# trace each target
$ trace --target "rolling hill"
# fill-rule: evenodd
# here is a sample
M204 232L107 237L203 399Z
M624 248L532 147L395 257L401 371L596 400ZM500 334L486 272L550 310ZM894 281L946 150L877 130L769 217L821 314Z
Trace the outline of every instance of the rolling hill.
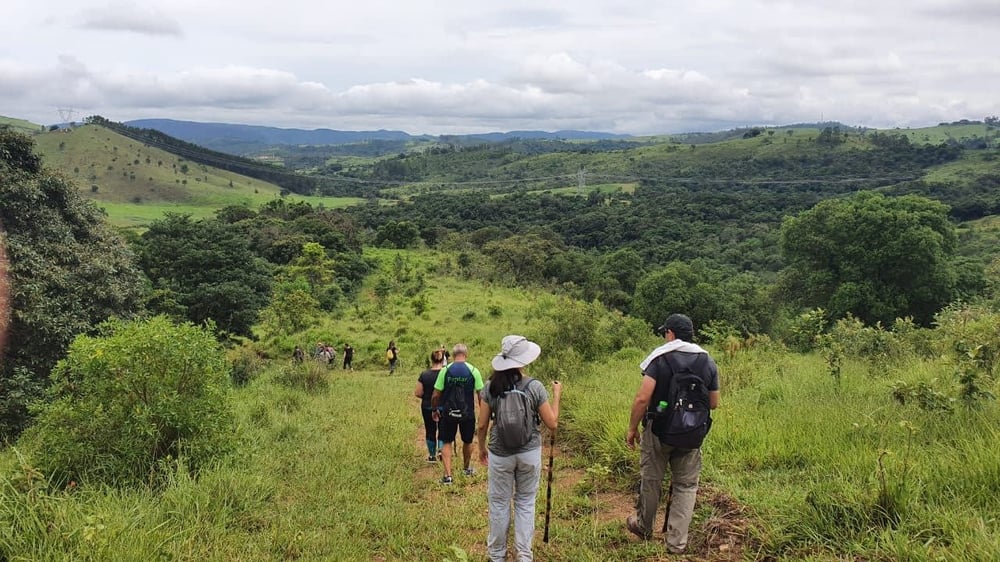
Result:
M625 138L629 136L601 132L566 130L552 132L528 130L461 135L448 135L441 137L430 135L412 135L403 131L385 130L353 131L322 129L309 130L237 124L196 122L167 119L142 119L125 122L128 126L158 130L171 136L209 148L233 154L245 154L265 148L286 145L336 145L380 141L428 142L446 138L451 142L471 143L478 142L501 142L514 139L525 139L600 140Z
M25 120L8 117L0 115L0 127L6 126L25 133L37 133L45 130L45 127Z
M84 194L106 209L112 222L120 226L136 227L144 225L170 211L190 214L199 217L211 215L217 209L230 205L257 206L280 195L282 190L277 185L198 163L125 137L96 124L81 127L42 133L34 137L38 151L49 168L60 171L77 183ZM310 198L311 202L328 206L341 206L361 201L353 198ZM289 195L299 200L303 196Z

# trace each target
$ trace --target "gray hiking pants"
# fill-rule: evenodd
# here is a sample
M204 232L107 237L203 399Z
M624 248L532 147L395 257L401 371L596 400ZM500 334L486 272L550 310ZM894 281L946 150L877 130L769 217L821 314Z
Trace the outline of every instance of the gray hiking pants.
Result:
M514 516L514 545L517 552L517 560L521 562L529 562L533 560L532 545L535 523L535 505L541 471L542 455L542 447L509 456L499 456L489 452L488 467L488 496L489 530L487 542L487 553L491 561L505 561L507 552L507 536L510 525L512 500Z
M663 481L668 463L670 468L672 490L665 542L669 550L677 552L686 548L688 540L688 530L693 514L701 467L701 458L700 449L676 449L662 444L657 436L652 433L652 424L647 424L640 437L640 491L636 504L636 517L642 530L651 536L661 495Z

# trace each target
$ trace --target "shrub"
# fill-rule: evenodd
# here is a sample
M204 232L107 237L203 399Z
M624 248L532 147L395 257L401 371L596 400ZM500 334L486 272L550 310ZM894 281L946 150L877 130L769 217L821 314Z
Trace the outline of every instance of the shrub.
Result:
M540 301L534 312L540 319L537 340L544 352L551 354L563 353L573 350L585 361L596 359L607 352L608 338L602 322L608 313L606 309L598 303L587 303L560 297Z
M149 320L128 322L112 321L103 325L104 337L78 336L72 343L67 358L59 362L53 372L49 403L39 408L37 423L23 436L29 450L34 451L37 466L59 484L75 479L125 485L157 482L157 477L173 471L173 463L182 456L192 472L229 448L232 417L224 399L229 369L210 328L199 328L190 324L176 325L162 315Z
M824 331L826 326L825 311L820 308L816 308L803 313L792 319L785 338L786 342L792 349L802 352L806 352L814 349L817 343L817 339Z
M313 392L324 389L328 386L327 374L328 367L315 361L307 361L302 364L285 366L280 372L277 380L282 384L290 388L300 389L309 392Z
M230 374L233 384L238 385L244 385L252 380L264 368L264 363L257 351L248 347L239 347L232 350L227 354L230 362Z

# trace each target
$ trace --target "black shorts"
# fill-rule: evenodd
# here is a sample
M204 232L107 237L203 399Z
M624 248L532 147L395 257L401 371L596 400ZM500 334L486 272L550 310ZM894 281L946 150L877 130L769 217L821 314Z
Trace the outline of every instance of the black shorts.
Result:
M472 443L475 432L475 419L456 421L443 416L439 421L438 434L438 439L445 443L451 443L455 441L457 432L461 434L462 442L466 444Z

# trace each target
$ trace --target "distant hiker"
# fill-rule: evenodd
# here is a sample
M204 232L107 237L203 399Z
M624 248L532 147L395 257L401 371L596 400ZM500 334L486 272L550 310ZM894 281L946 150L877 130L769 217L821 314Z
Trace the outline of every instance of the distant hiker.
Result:
M539 356L541 347L522 336L508 335L502 340L500 353L492 359L493 372L488 384L481 393L482 405L477 433L479 448L480 462L488 465L488 496L489 530L487 541L487 553L491 561L505 561L507 552L507 536L510 525L512 501L514 516L514 544L519 561L533 560L532 547L535 518L535 502L540 480L542 461L542 440L538 425L540 419L550 430L556 430L562 386L557 380L552 383L552 402L541 382L525 375L524 368Z
M444 357L441 350L434 350L430 356L430 367L419 375L414 392L415 396L421 398L421 410L425 431L425 440L428 452L427 462L434 462L442 452L443 444L438 438L438 423L433 417L432 398L435 383L439 372L444 366Z
M389 366L389 374L391 375L394 371L396 367L398 360L398 349L394 341L390 341L387 348L386 353L386 358L388 362Z
M322 342L318 342L316 346L316 348L313 354L313 357L317 360L319 360L322 353L325 349L326 345Z
M480 371L472 365L466 362L468 351L466 344L459 343L454 346L453 351L454 362L441 369L435 382L432 403L434 420L439 422L439 438L444 444L442 453L444 468L443 484L453 483L452 468L452 457L456 435L460 433L463 444L463 463L465 475L471 475L475 472L471 466L472 444L476 429L475 414L477 404L481 406L479 392L484 387Z
M304 353L303 349L299 346L295 346L293 353L293 361L296 363L302 363L304 360Z
M352 365L354 350L349 343L345 343L343 351L344 354L343 359L343 370L354 370Z
M642 382L632 405L626 445L634 449L640 422L644 425L640 442L640 488L635 514L627 517L626 526L629 531L643 539L651 539L663 481L668 463L671 474L665 542L669 553L679 554L685 550L696 498L701 467L700 445L711 424L710 411L718 406L720 399L719 373L716 364L704 349L690 342L693 336L693 324L688 316L672 313L657 330L666 343L652 351L640 364Z
M327 367L332 368L336 365L337 351L334 346L331 345L326 347L327 361Z
M445 344L442 343L440 346L440 350L443 354L443 355L444 364L447 365L450 361L451 354L447 351Z
M330 348L324 345L320 350L317 359L321 364L329 366L330 360Z

